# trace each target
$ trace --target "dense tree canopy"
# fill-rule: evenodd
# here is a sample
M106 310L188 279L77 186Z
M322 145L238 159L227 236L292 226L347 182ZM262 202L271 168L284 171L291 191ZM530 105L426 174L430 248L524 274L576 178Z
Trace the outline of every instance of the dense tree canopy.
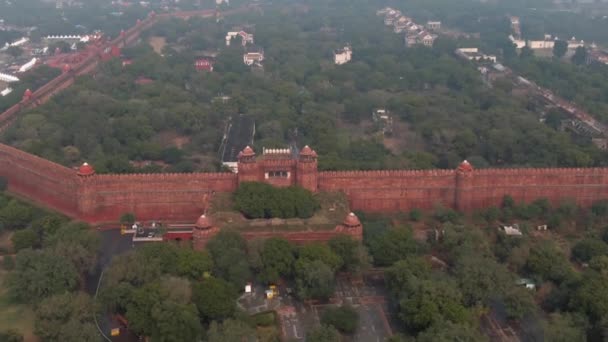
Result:
M93 322L94 308L92 301L85 293L67 293L56 295L43 300L39 305L36 311L35 333L45 341L55 342L66 341L80 341L91 342L99 340L99 334Z
M307 218L311 217L319 206L318 201L310 191L297 187L281 188L277 188L265 183L242 183L234 194L234 197L236 209L242 212L249 218L292 218L296 217L303 218Z

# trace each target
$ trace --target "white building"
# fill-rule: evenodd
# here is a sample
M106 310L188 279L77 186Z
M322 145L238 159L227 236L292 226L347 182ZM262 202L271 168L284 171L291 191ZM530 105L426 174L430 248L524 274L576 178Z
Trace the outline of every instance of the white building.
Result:
M428 21L427 24L427 28L430 30L437 31L441 29L441 22L439 21Z
M352 58L352 50L350 46L346 46L342 49L339 49L334 51L334 61L336 65L341 65L350 62Z
M37 58L34 58L28 62L20 67L18 71L18 72L22 73L27 71L33 68L37 62Z
M456 50L456 54L462 58L472 61L490 61L494 63L496 63L498 58L494 55L487 55L483 53L480 52L478 48L460 48Z
M4 97L5 96L6 96L11 93L12 93L13 89L9 87L5 88L4 90L0 91L0 96Z
M243 60L245 65L251 66L255 64L256 65L261 65L261 63L264 59L264 54L263 50L259 50L261 51L252 52L248 52L243 55Z
M19 80L20 79L12 75L1 73L0 74L0 81L7 83L9 83L18 82Z
M226 42L226 46L230 46L231 42L231 40L237 37L238 36L240 36L242 41L242 46L246 46L248 44L253 44L254 42L254 38L253 34L250 34L244 31L240 31L238 32L232 31L234 32L228 32L225 38Z
M499 226L499 230L502 230L506 235L511 236L521 236L523 235L520 229L518 224L514 224L511 226L504 225L500 227Z

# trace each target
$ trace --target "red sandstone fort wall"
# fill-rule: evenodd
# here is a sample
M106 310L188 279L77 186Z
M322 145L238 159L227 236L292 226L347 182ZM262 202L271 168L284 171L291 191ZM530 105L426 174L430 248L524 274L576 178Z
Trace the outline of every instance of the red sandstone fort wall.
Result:
M487 169L475 170L472 175L471 204L472 208L482 208L500 205L504 196L509 195L513 197L516 202L524 201L529 202L539 198L547 198L555 205L566 199L573 199L582 206L589 206L595 201L602 199L608 199L608 168L574 168L570 169L554 168L545 168L543 169Z
M78 215L77 197L78 181L76 174L73 170L16 149L6 145L0 144L0 176L8 179L8 190L13 193L26 198L44 206L54 209L73 217Z
M82 218L92 222L109 221L116 221L122 213L133 212L139 220L162 219L168 220L175 219L189 219L194 220L207 210L211 196L216 192L231 192L237 189L237 178L235 174L229 173L193 173L191 174L139 174L117 175L95 175L87 177L82 177L82 185L80 197L80 212Z
M373 212L387 212L406 211L414 208L425 209L431 209L437 203L452 207L454 203L455 193L455 170L440 170L404 171L355 171L333 172L320 172L318 179L319 191L341 191L347 194L352 209Z

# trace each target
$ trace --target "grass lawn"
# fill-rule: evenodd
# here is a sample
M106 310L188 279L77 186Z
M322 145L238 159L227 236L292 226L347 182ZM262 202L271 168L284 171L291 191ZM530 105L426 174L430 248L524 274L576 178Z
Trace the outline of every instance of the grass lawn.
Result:
M12 329L18 331L24 335L26 342L33 342L39 340L33 335L34 313L32 309L29 305L16 304L11 301L8 296L6 287L4 285L7 273L6 271L0 269L0 330L4 331L5 330Z

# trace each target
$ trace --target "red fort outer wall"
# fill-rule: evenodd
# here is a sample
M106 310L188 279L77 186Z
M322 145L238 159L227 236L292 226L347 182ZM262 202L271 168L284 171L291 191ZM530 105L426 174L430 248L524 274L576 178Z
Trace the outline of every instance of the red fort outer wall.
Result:
M270 150L257 157L251 148L247 148L239 155L239 173L145 174L97 175L91 166L85 164L78 170L73 170L5 145L0 144L0 176L7 179L10 192L74 218L92 222L116 221L124 212L132 212L141 220L157 219L187 221L197 217L207 209L214 192L234 192L241 182L252 181L266 182L276 186L298 185L313 191L341 191L345 193L353 210L387 213L420 209L430 209L439 204L466 212L499 205L505 195L511 195L515 201L529 202L539 198L547 198L555 205L566 199L573 199L580 205L587 207L597 200L608 199L608 168L490 169L475 170L466 160L455 170L317 172L317 154L307 146L296 156L285 150ZM287 238L305 241L312 236L294 236ZM318 235L319 240L326 239Z
M0 175L8 180L8 190L13 193L46 207L60 212L72 217L78 217L78 203L77 194L79 186L78 178L74 170L65 167L38 157L0 143Z
M529 202L541 198L547 198L554 206L566 199L571 199L583 207L589 207L593 202L603 199L608 199L608 168L574 168L570 169L556 168L488 169L476 170L465 160L456 170L400 171L366 171L320 172L318 188L324 191L342 191L346 193L352 209L370 212L394 212L415 209L432 209L435 205L440 204L465 212L501 205L504 195L511 195L516 202Z
M99 222L116 221L122 213L131 212L140 220L160 219L167 220L190 220L197 217L207 209L211 198L215 192L233 192L238 188L236 174L228 173L153 174L99 175L90 172L79 172L80 184L78 191L78 209L80 218L89 222Z

